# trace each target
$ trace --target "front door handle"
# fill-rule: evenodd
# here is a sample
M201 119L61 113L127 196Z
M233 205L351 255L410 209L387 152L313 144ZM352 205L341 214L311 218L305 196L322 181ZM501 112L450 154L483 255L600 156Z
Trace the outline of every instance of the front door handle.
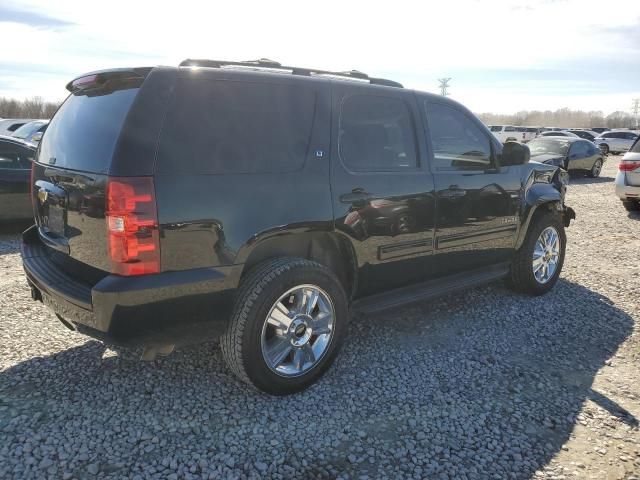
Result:
M462 189L461 189L456 185L452 185L447 189L443 190L439 192L439 196L445 198L456 198L461 197L466 195L466 190Z
M351 193L341 195L339 198L342 203L347 203L351 204L357 202L361 202L370 200L373 196L362 188L354 188Z

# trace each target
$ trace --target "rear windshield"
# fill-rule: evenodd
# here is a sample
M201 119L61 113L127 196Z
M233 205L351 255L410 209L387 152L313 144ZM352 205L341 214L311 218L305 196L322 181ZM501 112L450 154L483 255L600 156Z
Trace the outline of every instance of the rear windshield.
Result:
M220 174L225 173L269 173L294 171L302 167L308 150L315 109L316 94L312 88L292 85L199 79L184 79L178 87L176 100L169 110L159 145L158 160L158 173Z
M70 95L52 119L41 142L38 162L64 168L97 173L108 173L115 146L127 114L139 89L138 85L134 86L130 83L119 86L109 83L109 87L102 90L81 91Z

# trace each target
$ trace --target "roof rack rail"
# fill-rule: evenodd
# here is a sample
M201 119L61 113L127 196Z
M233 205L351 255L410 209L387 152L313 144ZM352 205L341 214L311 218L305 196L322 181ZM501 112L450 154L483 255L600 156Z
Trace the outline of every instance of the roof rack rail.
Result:
M362 72L355 70L339 72L288 66L283 66L278 62L264 58L261 59L248 61L230 61L199 59L186 59L179 64L180 67L207 67L212 68L241 67L269 71L278 71L281 73L289 73L294 75L307 76L317 76L338 77L350 80L367 82L371 84L389 86L403 89L403 85L398 82L386 79L371 77Z

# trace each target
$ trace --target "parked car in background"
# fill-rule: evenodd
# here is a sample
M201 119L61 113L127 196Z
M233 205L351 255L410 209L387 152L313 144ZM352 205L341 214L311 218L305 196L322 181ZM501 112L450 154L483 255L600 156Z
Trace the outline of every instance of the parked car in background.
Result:
M4 135L9 136L13 134L17 129L21 127L25 124L35 119L4 119L0 121L0 135Z
M528 145L531 153L531 159L538 162L561 167L570 172L581 172L593 178L599 177L605 158L602 152L590 141L575 137L569 137L549 136L539 138L531 141Z
M572 129L568 131L574 134L583 139L588 140L593 142L595 138L599 136L600 135L596 132L587 130L576 129Z
M541 132L541 131L540 127L525 127L525 143L530 141L538 137Z
M593 127L589 129L600 134L610 130L609 128L603 127Z
M615 183L615 191L617 195L621 200L625 208L629 211L640 211L640 138L638 138L629 150L623 157L619 165L619 170L616 176Z
M310 386L329 368L346 336L350 309L373 312L504 277L518 291L539 296L553 289L562 269L566 243L565 228L576 214L564 204L568 174L560 168L529 161L529 149L513 141L502 145L468 109L446 97L404 89L399 83L358 73L341 73L282 66L272 61L238 62L186 60L178 67L120 69L94 72L69 82L70 94L53 118L39 146L33 170L33 196L36 225L23 233L22 258L33 300L42 300L70 327L97 338L143 343L147 358L153 358L158 340L163 352L170 352L193 320L202 320L221 335L221 355L239 379L272 394L290 394Z
M500 142L504 143L508 141L515 141L520 142L522 139L522 133L517 131L515 126L507 125L492 125L488 127L493 134Z
M526 143L535 138L536 138L538 130L536 128L521 126L516 126L515 128L518 135L517 140L522 143Z
M33 215L30 193L30 175L32 162L36 151L35 147L21 140L12 137L0 136L0 222L30 219Z
M612 130L606 132L595 138L594 143L599 146L604 154L613 153L622 153L628 151L637 139L639 135L636 132L627 130Z
M579 136L574 133L567 131L554 130L550 130L550 131L543 132L538 136L541 137L563 137L576 138L580 138Z
M44 132L49 124L49 120L37 120L26 123L15 131L12 135L14 137L30 143L36 144L37 145L41 139Z

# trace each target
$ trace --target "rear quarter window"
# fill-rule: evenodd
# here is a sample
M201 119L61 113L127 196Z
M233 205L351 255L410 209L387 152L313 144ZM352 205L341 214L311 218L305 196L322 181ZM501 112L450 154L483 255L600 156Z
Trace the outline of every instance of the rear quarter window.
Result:
M157 168L158 173L212 174L267 173L278 173L294 171L302 168L308 151L315 109L316 93L312 88L287 84L199 79L184 79L179 82L178 89L167 115L159 145Z

